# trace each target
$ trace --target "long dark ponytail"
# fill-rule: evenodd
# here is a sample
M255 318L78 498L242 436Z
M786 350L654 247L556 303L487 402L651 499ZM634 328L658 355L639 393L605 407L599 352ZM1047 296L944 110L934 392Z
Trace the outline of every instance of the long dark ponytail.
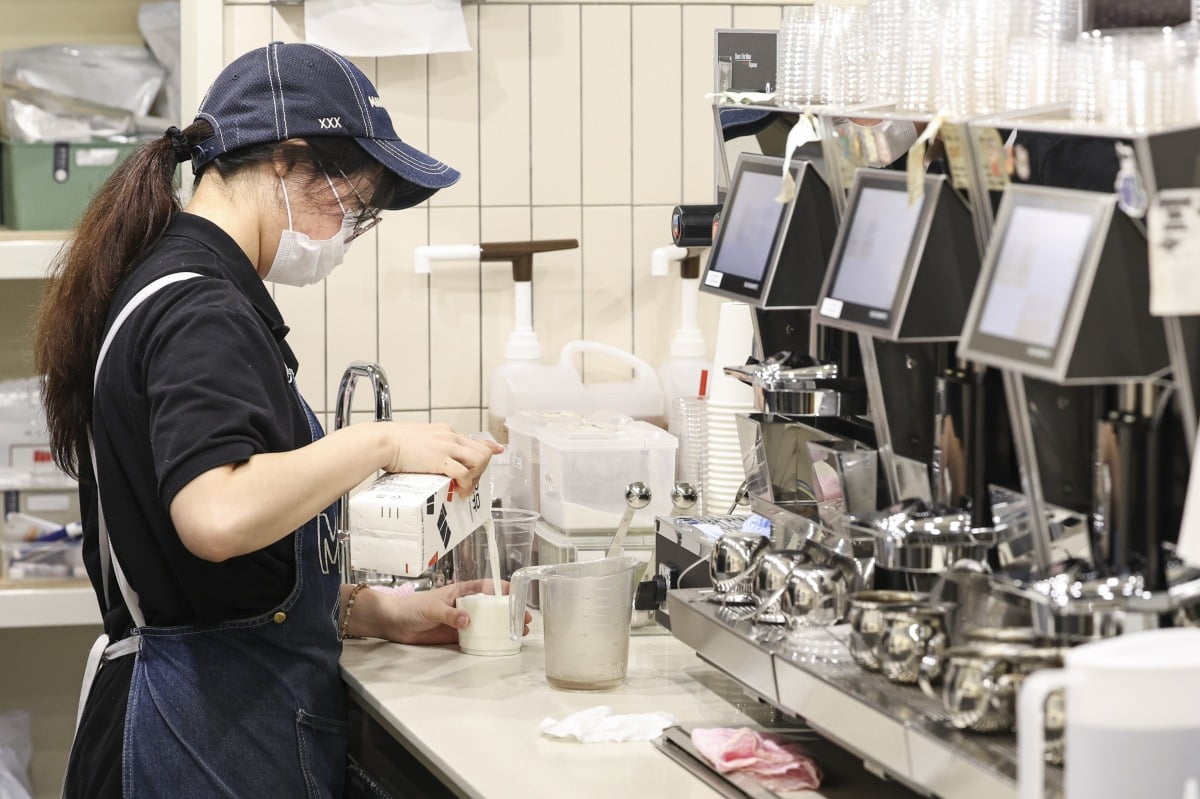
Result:
M34 324L34 366L43 377L42 395L54 461L65 473L78 478L80 459L86 460L86 443L92 415L93 373L112 299L121 281L159 239L180 207L175 187L177 138L169 135L140 145L103 183L84 212L70 240L52 261L48 283ZM351 139L340 137L309 137L304 143L294 140L248 147L226 153L207 164L225 179L281 156L323 194L328 191L324 175L341 173L357 181L368 177L373 185L365 195L371 208L388 208L411 185L385 170ZM199 119L181 132L189 147L213 135L209 122Z
M112 296L129 269L160 237L180 207L175 188L177 159L172 138L165 136L140 145L109 176L94 195L68 241L51 263L50 275L34 326L34 364L43 379L42 395L55 463L65 472L77 478L81 446L86 442L92 411L92 376ZM208 122L199 121L182 132L190 144L212 135Z

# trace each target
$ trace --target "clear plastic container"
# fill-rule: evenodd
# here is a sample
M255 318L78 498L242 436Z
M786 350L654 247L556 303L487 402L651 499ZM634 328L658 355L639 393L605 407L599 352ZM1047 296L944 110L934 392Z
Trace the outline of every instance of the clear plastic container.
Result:
M569 411L521 411L505 420L505 425L508 431L508 443L506 449L510 468L509 496L504 499L510 505L535 511L540 511L540 451L537 437L542 428L549 424L581 422L583 418L580 414Z
M538 524L536 531L536 563L543 565L592 561L605 557L612 542L612 535L574 535L562 533L544 524ZM653 559L655 533L647 531L627 534L623 546L623 551L627 555L648 563Z
M651 489L651 503L634 514L631 529L652 529L655 516L669 515L678 441L674 436L655 426L642 421L584 422L548 424L538 434L540 454L540 510L547 522L565 532L614 532L626 508L625 491L629 482L642 481Z
M27 542L7 541L0 542L0 580L12 583L29 583L86 579L87 575L82 556L81 539L66 539L58 541L38 542Z

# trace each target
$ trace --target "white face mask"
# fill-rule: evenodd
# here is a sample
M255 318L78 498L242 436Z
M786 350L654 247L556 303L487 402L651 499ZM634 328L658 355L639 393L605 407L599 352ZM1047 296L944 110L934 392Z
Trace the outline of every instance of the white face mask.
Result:
M344 240L354 231L355 217L346 211L330 179L325 175L343 213L342 229L331 238L323 240L313 240L306 234L293 229L291 209L285 182L280 177L288 219L288 229L283 231L272 265L264 279L277 284L301 287L315 284L326 278L336 266L342 264L347 246Z

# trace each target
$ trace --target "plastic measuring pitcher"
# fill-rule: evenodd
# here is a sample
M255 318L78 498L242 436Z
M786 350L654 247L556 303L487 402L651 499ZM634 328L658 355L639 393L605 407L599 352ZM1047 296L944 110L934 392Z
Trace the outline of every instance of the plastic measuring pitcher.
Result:
M1125 797L1141 799L1179 799L1195 794L1200 785L1200 764L1195 756L1200 746L1200 629L1168 628L1122 635L1070 649L1064 654L1064 668L1039 671L1023 679L1017 707L1019 796L1023 799L1040 799L1043 795L1043 709L1050 691L1060 688L1065 690L1065 742L1064 799L1090 799L1094 797Z
M638 568L645 565L633 557L613 557L593 561L522 568L513 573L510 583L511 604L510 631L515 641L522 635L529 582L540 581L540 607L543 619L547 680L554 687L570 690L605 690L623 684L627 669L632 605Z

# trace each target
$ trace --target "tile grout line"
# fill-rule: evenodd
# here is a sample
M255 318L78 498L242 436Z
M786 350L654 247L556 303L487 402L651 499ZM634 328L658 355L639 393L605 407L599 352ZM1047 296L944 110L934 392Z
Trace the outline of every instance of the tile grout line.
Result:
M427 343L426 374L426 406L432 405L432 388L433 378L431 365L433 361L433 326L432 322L433 310L432 273L425 279L426 311ZM425 55L425 98L426 142L431 141L433 132L431 118L430 88L432 80L431 71L431 56ZM426 205L426 244L430 243L432 238L432 206L427 200ZM426 407L426 418L429 419L429 409Z
M629 241L629 276L630 286L627 306L629 310L629 352L634 353L636 341L637 324L636 313L637 285L636 281L635 254L636 245L634 230L635 221L634 202L636 194L636 161L634 151L634 144L637 127L635 116L637 112L636 91L634 83L634 62L639 57L635 49L636 41L636 15L632 3L629 7L629 37L630 57L628 66L630 125L629 151L630 157L630 179L628 220L630 236Z
M584 97L586 85L584 79L584 34L583 5L579 3L576 7L578 18L577 30L578 38L580 92L579 97L579 151L581 155L579 164L580 190L580 202L579 219L580 241L579 326L581 340L586 337L586 262L585 249L587 245L585 230L584 198L586 193L585 186L585 153L584 149L585 109L586 105Z
M479 165L480 178L477 187L478 194L477 233L479 242L484 241L484 223L483 172L482 88L483 66L484 17L482 6L478 5L475 11L477 36L476 59L476 115L477 161ZM476 276L478 291L478 325L479 381L478 404L482 405L483 341L483 263L481 259L477 265Z

